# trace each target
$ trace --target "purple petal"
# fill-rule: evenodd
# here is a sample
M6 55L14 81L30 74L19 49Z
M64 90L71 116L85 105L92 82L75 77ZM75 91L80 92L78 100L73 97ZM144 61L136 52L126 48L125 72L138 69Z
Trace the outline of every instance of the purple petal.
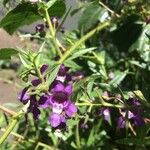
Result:
M38 119L40 114L40 110L36 107L33 107L32 111L33 115L33 117L36 121Z
M65 87L65 91L68 95L68 96L72 94L72 85L70 84Z
M125 120L121 115L118 119L118 127L121 128L125 128Z
M41 96L38 102L40 107L43 108L48 108L50 104L48 96L44 95L42 96Z
M46 64L42 65L42 67L40 69L41 74L42 74L48 69L48 65Z
M140 115L136 115L133 119L135 125L138 126L143 126L145 124L143 119Z
M67 66L66 68L64 64L62 64L59 70L58 75L59 76L65 76L69 69Z
M130 98L129 97L128 102L129 104L135 106L140 106L141 104L139 100L138 99Z
M104 120L106 120L108 123L110 120L110 110L107 108L105 108L103 112Z
M63 84L59 82L54 88L54 90L53 88L54 92L57 92L64 91L64 85Z
M74 115L77 111L77 109L75 105L75 104L70 101L68 105L65 109L66 114L70 117Z
M128 119L130 119L134 118L135 115L130 111L128 111Z
M30 98L30 97L27 92L28 88L25 88L19 93L18 98L22 103L26 104Z
M61 123L61 116L58 114L54 113L53 112L49 118L49 123L50 123L52 127L56 127L60 125Z
M38 86L41 82L39 79L35 79L31 81L32 85L34 86Z

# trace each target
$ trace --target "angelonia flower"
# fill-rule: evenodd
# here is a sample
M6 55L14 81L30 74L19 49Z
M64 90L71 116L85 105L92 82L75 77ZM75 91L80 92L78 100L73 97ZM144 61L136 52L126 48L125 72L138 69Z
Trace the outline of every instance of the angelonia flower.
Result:
M130 122L131 123L136 126L140 126L144 125L144 120L142 116L143 111L141 107L141 104L139 100L134 98L129 98L127 102L128 105L132 107L132 108L128 110L124 109L121 110L121 115L118 119L118 128L125 128L126 123L126 119L128 119Z
M51 111L50 115L48 119L49 122L52 127L57 128L61 126L62 124L65 125L67 119L73 117L77 111L77 109L75 105L71 100L71 96L73 92L73 89L72 84L68 83L67 82L66 78L68 73L69 68L68 68L63 65L61 65L60 70L59 70L56 78L52 84L49 88L49 90L45 93L41 93L40 96L35 94L33 95L29 95L29 91L30 87L27 87L22 90L18 97L20 101L24 104L25 104L29 101L30 101L30 105L28 109L28 112L30 112L33 114L33 118L36 120L39 118L40 114L40 109L47 109ZM41 81L39 78L36 78L31 81L31 86L37 87L38 86L43 83ZM48 67L48 65L44 64L40 69L40 72L43 76L46 71ZM46 78L44 78L45 80L46 83Z
M43 32L44 30L44 24L40 24L36 25L35 29L37 33L38 32Z
M100 115L101 115L105 121L109 123L110 121L110 108L106 107L102 107L101 109L100 107L99 114Z
M54 27L57 28L59 26L59 22L60 18L57 16L53 16L52 18L51 16L51 21Z

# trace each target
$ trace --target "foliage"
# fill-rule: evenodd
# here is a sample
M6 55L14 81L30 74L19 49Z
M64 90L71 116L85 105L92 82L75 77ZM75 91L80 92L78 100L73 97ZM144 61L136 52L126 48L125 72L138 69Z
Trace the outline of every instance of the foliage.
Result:
M0 60L7 60L18 55L20 59L20 76L24 83L18 99L22 104L19 103L19 113L9 112L14 117L8 117L2 112L0 118L0 125L3 135L0 139L0 145L2 150L7 149L11 150L16 149L22 150L29 149L70 149L97 149L119 149L142 149L144 150L149 149L149 132L150 126L149 122L150 94L150 23L149 2L145 0L107 0L103 1L93 0L78 0L79 7L74 10L66 9L66 2L62 0L27 0L17 1L17 6L13 8L9 0L4 0L3 5L10 10L0 22L0 27L7 31L9 34L13 34L25 25L29 25L38 20L43 20L43 23L37 25L35 29L35 34L28 33L26 36L38 42L41 46L39 50L35 51L30 50L6 48L0 49ZM64 22L69 14L76 15L76 13L80 13L78 20L78 27L72 31L63 28ZM9 134L13 135L13 139L6 139ZM9 131L5 129L8 124ZM4 111L4 107L0 107Z

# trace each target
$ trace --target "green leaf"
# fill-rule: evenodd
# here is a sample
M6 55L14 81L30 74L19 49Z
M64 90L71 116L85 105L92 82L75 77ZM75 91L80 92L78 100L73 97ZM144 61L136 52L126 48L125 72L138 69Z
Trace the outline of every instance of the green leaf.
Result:
M52 16L56 16L61 17L65 14L66 8L66 6L63 0L57 0L48 10L49 15Z
M53 67L51 73L50 71L50 75L48 79L48 85L52 85L51 84L55 79L59 70L60 66L61 65L57 65Z
M19 27L26 25L28 25L40 19L41 19L41 18L38 13L38 9L37 5L29 3L30 2L26 2L26 3L19 4L19 5L8 13L0 22L0 27L5 29L9 34L13 34Z
M70 68L72 68L72 70L80 70L82 67L72 60L67 60L64 62L65 66L66 66Z
M140 138L127 138L116 140L116 143L127 145L143 145L144 144L149 145L150 144L149 140L150 142L150 137L148 137L144 138L140 139L142 138L138 139Z
M105 63L105 59L106 53L103 49L103 51L101 51L97 53L93 53L93 54L97 60L99 64L100 63L102 65L106 64Z
M19 52L18 51L12 48L3 48L1 49L0 50L0 60L3 59L1 60L6 59L10 59L12 55L13 57L15 55Z
M24 66L25 67L29 69L31 69L32 65L31 61L29 59L28 54L24 53L25 52L21 52L20 54L19 52L19 56L21 61Z
M138 99L146 101L146 100L143 94L140 90L136 90L138 91L133 91L134 94Z
M46 6L47 4L47 8L49 8L54 5L57 0L52 0L48 2L47 2Z
M132 51L136 50L139 54L142 59L146 62L150 62L150 40L148 36L149 34L150 36L150 25L145 25L147 26L144 26L143 30L140 36L136 41L130 48L130 51Z
M79 50L73 54L72 55L68 60L71 60L79 57L83 55L92 51L96 49L96 47L91 48L83 49Z
M97 1L95 2L93 2L86 6L81 17L79 21L79 28L85 31L86 32L88 30L94 25L98 22L99 18L101 18L106 11L106 10L99 5Z
M129 71L123 71L125 72L120 72L116 75L114 79L109 82L109 85L117 86L118 85L123 81L126 76L128 72Z
M67 126L70 127L74 126L79 122L76 120L70 119L68 120L67 121Z

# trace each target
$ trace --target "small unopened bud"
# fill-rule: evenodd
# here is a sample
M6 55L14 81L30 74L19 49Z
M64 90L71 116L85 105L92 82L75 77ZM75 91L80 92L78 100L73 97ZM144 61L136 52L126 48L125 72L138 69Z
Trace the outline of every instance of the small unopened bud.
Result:
M42 24L38 24L35 28L36 32L43 32L44 30L44 25Z

